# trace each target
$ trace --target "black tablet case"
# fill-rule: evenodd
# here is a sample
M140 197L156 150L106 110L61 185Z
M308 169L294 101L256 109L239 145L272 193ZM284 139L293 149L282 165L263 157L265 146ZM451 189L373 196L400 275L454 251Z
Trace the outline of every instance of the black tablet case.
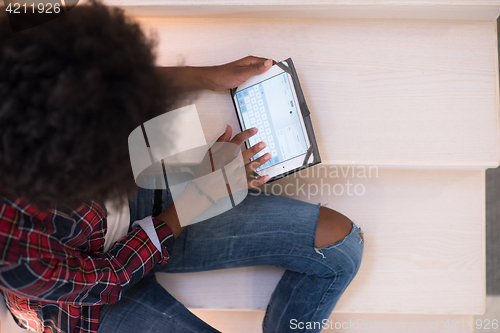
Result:
M313 158L312 162L303 164L302 166L271 178L268 182L270 182L284 177L298 171L320 163L321 163L321 160L317 144L312 125L310 112L305 100L292 59L290 58L275 64L286 72L291 75L293 82L300 109L309 139L311 145L308 150L304 162L310 159L310 154L312 154ZM237 88L235 88L230 91L236 114L237 113L237 109L234 98ZM238 116L238 121L242 131L243 127Z

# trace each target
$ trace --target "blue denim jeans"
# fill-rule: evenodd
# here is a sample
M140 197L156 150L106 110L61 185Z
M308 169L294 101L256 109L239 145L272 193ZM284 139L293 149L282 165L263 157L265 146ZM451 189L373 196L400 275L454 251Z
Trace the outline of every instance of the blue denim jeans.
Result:
M262 326L264 333L305 332L321 332L319 322L329 317L335 305L359 269L364 246L361 229L354 224L350 233L341 241L319 249L315 247L315 236L320 206L288 198L251 191L245 200L234 208L216 217L187 227L176 240L166 265L156 266L155 270L168 273L191 272L249 266L276 266L286 269L271 297ZM219 332L193 314L157 282L154 274L149 274L137 284L126 292L118 303L101 306L99 332L108 333L146 332L207 333ZM152 214L154 191L141 189L130 202L131 222ZM171 204L172 200L167 190L163 192L163 209ZM307 322L316 323L314 330L305 328ZM304 329L299 329L299 323L304 323Z

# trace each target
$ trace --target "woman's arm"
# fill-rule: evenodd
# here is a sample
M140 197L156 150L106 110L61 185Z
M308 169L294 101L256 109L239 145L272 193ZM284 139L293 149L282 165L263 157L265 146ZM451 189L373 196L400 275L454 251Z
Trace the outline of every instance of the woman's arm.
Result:
M206 90L221 91L237 87L253 76L263 73L269 69L275 62L270 59L249 56L224 65L205 67L193 67L189 66L181 67L158 67L158 71L171 78L179 86L179 90L184 93L200 90Z
M120 299L124 292L135 284L157 264L164 263L168 260L168 246L172 244L174 238L170 229L162 220L154 219L154 226L163 248L163 257L144 231L140 229L135 229L115 243L108 252L86 251L89 247L88 230L82 229L81 225L93 223L97 225L105 223L105 218L98 206L84 204L74 213L83 221L77 221L71 216L54 210L52 214L45 217L43 212L35 216L27 215L6 203L0 205L0 288L16 295L34 300L61 302L78 305L93 305L114 303Z

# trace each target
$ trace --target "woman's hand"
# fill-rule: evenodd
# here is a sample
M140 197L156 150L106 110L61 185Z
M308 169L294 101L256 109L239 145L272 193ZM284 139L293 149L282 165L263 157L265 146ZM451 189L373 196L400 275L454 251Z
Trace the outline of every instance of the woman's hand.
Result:
M231 194L231 189L238 191L246 188L250 189L259 186L268 181L270 177L266 175L256 178L248 179L248 175L255 175L254 171L270 159L271 155L267 153L252 161L250 159L265 148L265 143L261 142L241 152L243 164L233 163L240 150L240 146L248 139L257 133L257 128L252 128L239 133L231 139L232 133L232 128L228 125L223 133L207 152L203 160L195 172L195 180L199 186L216 200ZM226 182L227 190L217 185L217 177L203 177L223 168L226 172L227 182L230 178L231 186ZM244 171L240 168L244 168Z
M268 161L271 157L270 153L267 153L252 161L250 159L265 148L266 144L262 141L242 152L243 162L251 161L245 164L245 171L246 175L253 175L253 172ZM231 140L232 133L232 129L228 124L225 131L216 142L230 142L240 147L242 143L257 133L257 128L251 128L237 134ZM269 175L265 175L258 178L250 180L247 180L247 187L250 189L262 185L270 179Z
M275 62L271 59L268 59L251 56L246 57L241 59L224 65L210 67L212 70L210 77L212 84L211 90L218 91L226 90L237 87L246 81L251 77L265 72L272 67Z
M248 180L243 177L241 168L245 168L246 175L252 174L256 169L268 161L272 157L267 153L255 160L245 164L244 166L239 163L235 166L231 162L235 160L235 155L239 154L239 147L246 140L257 133L257 128L252 128L237 134L231 140L232 132L232 128L228 125L224 133L209 150L195 174L195 179L189 183L184 190L175 200L173 205L171 205L157 217L161 219L169 226L173 233L176 239L188 223L189 224L198 216L208 208L212 206L214 202L231 194L231 190L236 189L238 192L246 187L250 189L263 184L269 180L269 175L262 176L256 179ZM203 177L223 167L226 171L226 177L234 179L237 183L226 184L226 187L220 185L220 178L214 177ZM249 159L266 147L263 141L249 148L243 151L242 156L244 162L249 161ZM238 180L230 176L234 172Z

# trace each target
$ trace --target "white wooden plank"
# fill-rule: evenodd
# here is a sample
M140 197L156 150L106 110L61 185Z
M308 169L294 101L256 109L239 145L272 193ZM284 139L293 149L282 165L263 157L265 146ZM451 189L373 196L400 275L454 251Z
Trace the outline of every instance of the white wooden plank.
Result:
M329 0L325 1L295 0L288 1L282 0L269 1L265 0L254 0L250 1L236 0L192 0L186 1L182 0L149 0L145 1L129 0L108 0L104 2L110 5L119 6L127 10L130 14L138 16L214 16L219 17L223 16L230 17L299 17L338 18L342 19L351 18L376 19L436 19L459 20L495 20L500 10L500 2L496 0L488 1L470 1L464 0L442 1L421 1L415 0L407 1L377 0L373 1L359 0Z
M323 161L332 164L373 164L380 165L484 168L498 166L498 110L496 26L494 22L467 22L338 20L242 19L142 18L141 22L146 30L156 30L159 37L158 64L168 66L181 64L192 65L213 65L232 61L250 54L278 59L293 58L312 114L312 118ZM237 128L237 122L228 93L202 92L196 101L207 139L212 141L221 134L227 122Z
M373 172L371 178L363 178L357 173L335 178L309 174L309 178L303 178L304 173L281 180L268 187L269 192L279 193L279 185L283 190L288 183L286 195L314 203L322 203L345 214L356 222L365 231L365 252L360 271L337 305L334 312L355 313L474 314L484 312L485 283L484 260L484 173L480 171L453 171L379 170L378 176ZM172 294L190 308L264 310L282 271L275 268L253 268L185 274L159 274L160 281ZM319 191L314 195L316 185ZM340 195L342 186L345 192ZM356 187L359 195L354 194ZM348 186L352 194L348 195Z

